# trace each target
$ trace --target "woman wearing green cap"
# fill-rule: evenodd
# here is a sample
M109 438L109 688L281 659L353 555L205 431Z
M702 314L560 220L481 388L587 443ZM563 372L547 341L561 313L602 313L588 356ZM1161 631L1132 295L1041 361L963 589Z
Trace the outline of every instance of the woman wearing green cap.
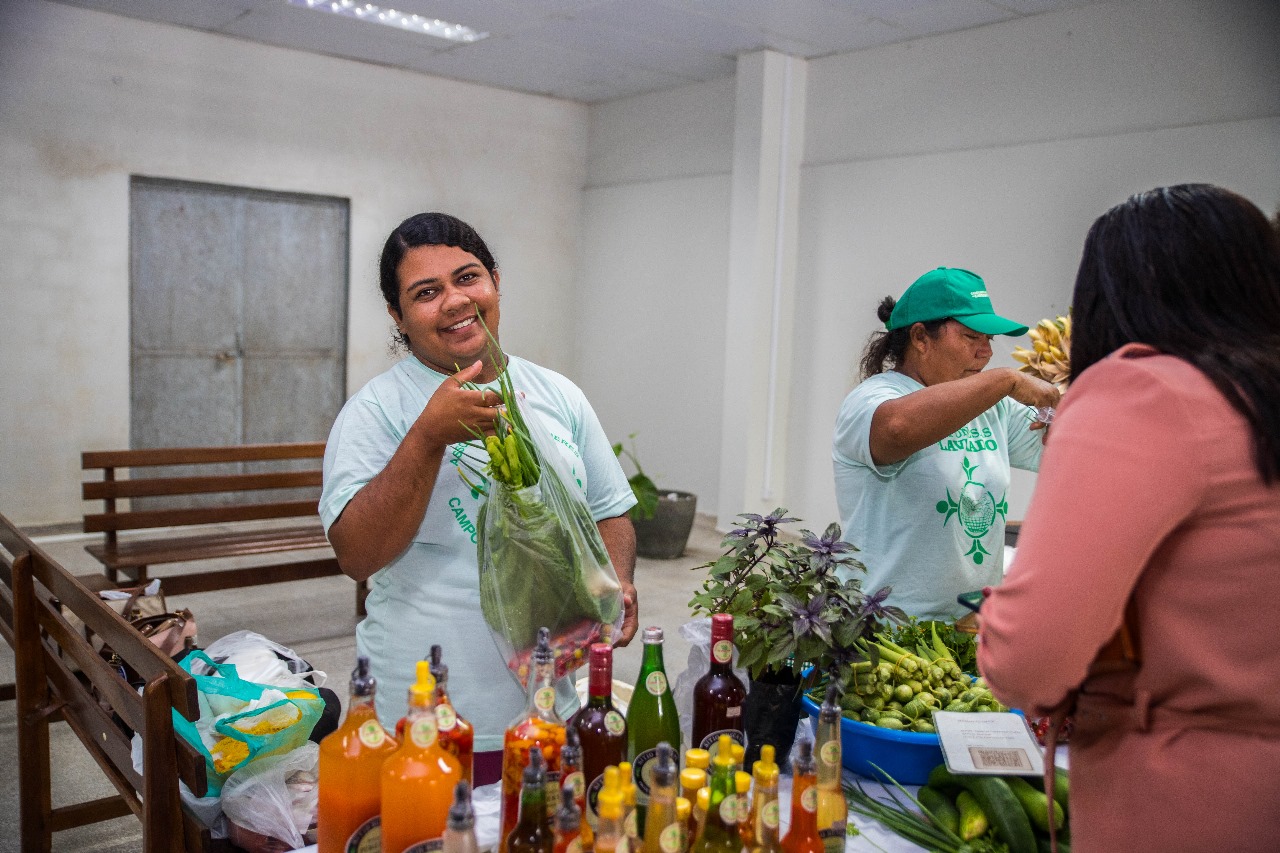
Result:
M956 620L967 612L955 601L958 594L998 583L1002 577L1005 518L1011 466L1037 471L1043 445L1034 409L1056 406L1060 395L1054 385L1011 368L985 369L992 356L991 339L994 335L1023 336L1028 327L995 314L983 280L970 271L944 267L922 274L897 301L887 296L877 311L887 330L872 335L861 360L862 381L844 400L836 424L833 445L835 487L845 538L859 546L867 571L865 589L893 588L886 602L922 619Z

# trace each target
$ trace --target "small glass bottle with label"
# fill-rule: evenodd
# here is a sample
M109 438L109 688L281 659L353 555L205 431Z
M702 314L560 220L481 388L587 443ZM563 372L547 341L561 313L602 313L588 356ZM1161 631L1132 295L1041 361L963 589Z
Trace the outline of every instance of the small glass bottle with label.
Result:
M722 613L711 616L710 670L695 683L693 695L692 746L710 750L714 754L722 735L728 735L733 742L745 746L745 733L743 706L747 692L745 686L732 669L734 628L732 615Z
M503 763L501 786L501 827L499 837L499 853L506 853L506 838L514 828L518 819L523 773L532 753L537 752L542 756L550 801L559 802L560 772L560 754L565 742L566 726L556 709L555 667L549 629L539 628L537 643L531 657L531 668L528 683L528 699L524 711L509 725L504 734ZM548 833L551 833L551 814L546 816Z
M843 853L845 848L848 811L847 801L842 786L842 747L840 730L842 714L837 684L830 684L821 707L816 728L815 747L818 799L817 825L827 853Z
M782 842L783 853L825 853L824 843L818 832L817 818L818 804L817 776L811 741L803 740L796 744L796 758L792 761L793 775L791 802L791 817L789 830Z
M634 780L637 790L638 819L641 826L647 825L645 812L651 793L652 762L656 759L658 744L664 742L674 749L678 761L681 745L681 733L679 717L663 662L663 630L659 627L649 627L643 630L643 654L641 667L626 715L628 744L627 749L628 760L632 763Z
M594 824L598 823L598 798L604 782L604 769L609 766L617 766L626 758L627 736L625 718L612 704L612 646L602 643L595 643L589 649L589 668L588 701L573 717L568 725L577 732L582 747L584 779L587 785L586 801L589 819Z

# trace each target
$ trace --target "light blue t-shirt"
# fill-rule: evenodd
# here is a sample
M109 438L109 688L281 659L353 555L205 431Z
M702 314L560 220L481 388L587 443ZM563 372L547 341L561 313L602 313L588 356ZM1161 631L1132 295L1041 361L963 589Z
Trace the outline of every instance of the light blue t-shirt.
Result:
M357 627L357 653L369 656L378 685L377 710L383 726L393 726L407 709L407 691L415 676L416 661L425 658L432 644L440 644L449 670L449 692L455 708L476 727L475 751L500 750L505 727L525 708L526 692L509 672L481 614L475 530L483 498L468 487L456 468L465 456L476 470L482 468L488 456L462 442L449 447L421 525L407 551L370 577L365 619ZM435 390L447 378L409 356L369 382L345 404L331 431L326 448L320 514L327 531L359 489L382 471ZM525 395L526 414L538 417L551 433L584 492L592 516L596 521L622 515L636 502L625 475L596 416L580 389L562 375L509 355L508 368L514 388ZM560 713L566 718L578 706L573 686L567 677L558 684Z
M1007 397L955 433L895 464L876 466L870 455L870 430L873 413L881 403L920 390L925 386L897 371L887 371L862 381L844 400L836 422L833 445L835 487L844 538L860 549L856 557L867 566L862 588L870 595L888 584L893 588L887 602L919 618L953 621L968 612L956 602L957 595L1001 582L1007 498L1011 466L1036 471L1043 447L1042 433L1029 430L1034 414L1027 407Z

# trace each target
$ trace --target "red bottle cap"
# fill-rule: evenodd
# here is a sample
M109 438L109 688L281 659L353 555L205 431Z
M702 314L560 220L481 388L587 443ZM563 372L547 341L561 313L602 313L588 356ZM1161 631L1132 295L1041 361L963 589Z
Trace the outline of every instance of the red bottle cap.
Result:
M721 613L711 615L712 627L711 640L713 644L719 641L732 641L734 633L733 626L733 614Z
M589 655L589 693L593 696L610 696L612 691L612 646L605 643L591 644Z

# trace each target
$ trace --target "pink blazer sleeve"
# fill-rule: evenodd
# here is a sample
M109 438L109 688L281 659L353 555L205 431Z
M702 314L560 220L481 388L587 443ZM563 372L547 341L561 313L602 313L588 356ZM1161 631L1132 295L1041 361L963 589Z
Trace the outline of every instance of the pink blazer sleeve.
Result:
M982 607L978 661L982 673L1001 702L1035 713L1045 713L1082 682L1089 664L1121 625L1125 605L1140 575L1159 545L1191 514L1198 500L1194 445L1199 430L1182 382L1183 370L1168 370L1172 358L1129 348L1091 367L1068 392L1053 425L1010 573Z

